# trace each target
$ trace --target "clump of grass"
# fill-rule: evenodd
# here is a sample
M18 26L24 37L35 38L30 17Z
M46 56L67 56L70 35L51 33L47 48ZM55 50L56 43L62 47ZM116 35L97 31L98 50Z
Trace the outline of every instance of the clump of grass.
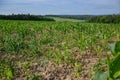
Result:
M11 62L4 60L0 60L0 64L1 62L0 67L0 77L4 77L8 80L12 80L14 76L14 70L12 66Z

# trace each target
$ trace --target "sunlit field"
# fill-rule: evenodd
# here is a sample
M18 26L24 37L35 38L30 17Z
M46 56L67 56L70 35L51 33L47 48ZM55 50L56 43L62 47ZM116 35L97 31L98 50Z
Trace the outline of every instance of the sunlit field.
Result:
M114 46L115 42L119 41L120 37L120 24L104 24L98 23L76 22L59 22L35 21L5 20L0 20L0 80L88 80L92 79L97 80L95 76L98 75L103 74L105 77L109 76L112 78L116 78L118 77L116 72L120 70L117 67L113 72L113 67L115 67L115 64L111 62L120 61L115 58L114 55L116 54L112 55L113 46L112 49L110 49L111 45ZM117 59L119 59L119 56L117 56ZM114 61L110 61L111 58ZM119 68L119 64L116 62L118 65Z

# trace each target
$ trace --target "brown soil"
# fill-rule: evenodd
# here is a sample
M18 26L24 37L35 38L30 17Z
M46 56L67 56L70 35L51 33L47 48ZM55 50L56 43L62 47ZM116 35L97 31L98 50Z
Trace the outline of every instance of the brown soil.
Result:
M1 54L0 58L1 60L4 59L8 59L9 61L13 61L14 64L13 64L16 71L16 75L15 73L14 78L13 80L26 80L28 76L33 75L31 74L36 74L40 76L42 76L36 80L91 80L91 67L93 67L95 63L96 64L99 59L95 54L94 56L90 50L83 52L80 56L80 52L77 50L75 50L74 60L78 60L77 61L82 64L82 68L80 76L77 76L77 77L73 75L74 67L71 65L66 63L62 63L58 65L57 66L54 62L48 61L46 60L45 62L45 57L30 58L26 57L23 55L9 55ZM4 80L7 78L2 78L2 80ZM22 61L21 59L22 57Z

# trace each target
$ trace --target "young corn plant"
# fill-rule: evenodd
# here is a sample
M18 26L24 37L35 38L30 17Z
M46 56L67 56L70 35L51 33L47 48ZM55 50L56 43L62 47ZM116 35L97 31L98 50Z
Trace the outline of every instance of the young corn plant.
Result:
M13 80L14 74L14 68L12 67L12 63L6 60L0 60L0 78L4 76L7 80Z
M107 70L109 70L105 73L101 71L98 71L95 73L94 80L120 80L120 41L118 41L118 42L110 44L110 49L112 53L113 57L111 60L111 58L107 53Z

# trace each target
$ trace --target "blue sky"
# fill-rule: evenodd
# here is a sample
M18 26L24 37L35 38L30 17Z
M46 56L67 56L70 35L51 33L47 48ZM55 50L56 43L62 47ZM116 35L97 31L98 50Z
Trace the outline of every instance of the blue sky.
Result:
M22 13L27 14L27 13L39 15L54 14L67 14L72 15L70 14L75 15L86 15L93 14L91 15L106 14L115 14L120 13L120 0L0 0L0 14L13 14L11 13L19 14L17 13L21 14Z

